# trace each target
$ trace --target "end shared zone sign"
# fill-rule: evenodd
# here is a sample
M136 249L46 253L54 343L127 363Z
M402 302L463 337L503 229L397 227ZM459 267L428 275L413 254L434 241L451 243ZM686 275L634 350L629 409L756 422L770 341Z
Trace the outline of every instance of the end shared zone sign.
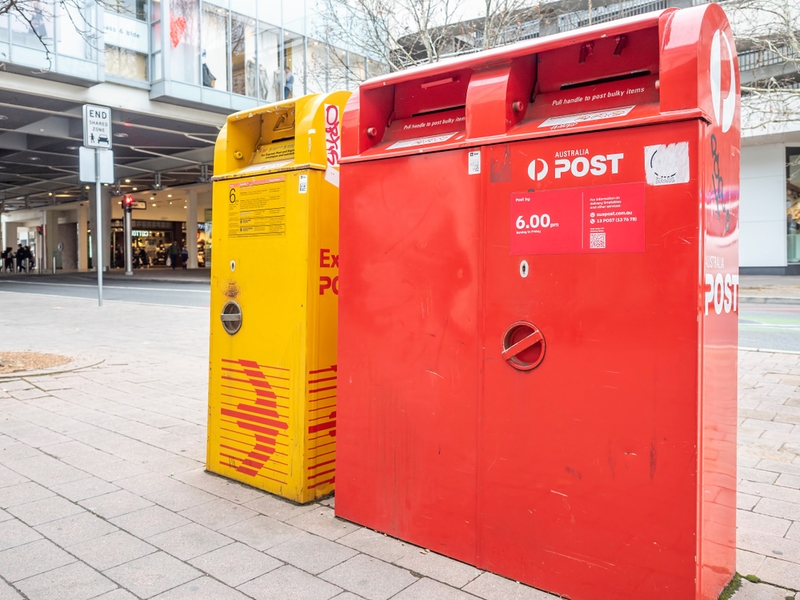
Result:
M111 149L112 145L112 141L111 108L88 104L83 106L83 128L84 146L91 148L107 149Z

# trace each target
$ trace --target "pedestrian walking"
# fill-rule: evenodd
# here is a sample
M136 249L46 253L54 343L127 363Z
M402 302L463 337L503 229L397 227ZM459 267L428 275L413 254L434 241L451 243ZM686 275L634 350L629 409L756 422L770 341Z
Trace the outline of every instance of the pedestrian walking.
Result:
M186 247L183 247L180 254L180 258L182 267L184 270L187 269L188 255L188 251Z
M14 270L14 256L13 251L11 247L7 247L2 254L2 258L4 269L6 272Z
M180 249L176 240L170 246L167 254L170 261L170 265L174 271L180 259Z

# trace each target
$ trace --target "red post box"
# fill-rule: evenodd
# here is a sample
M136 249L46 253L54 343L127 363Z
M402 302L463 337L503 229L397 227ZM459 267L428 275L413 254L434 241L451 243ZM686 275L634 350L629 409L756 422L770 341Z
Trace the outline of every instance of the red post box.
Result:
M565 597L590 600L715 599L735 572L735 537L739 127L738 67L732 33L722 9L713 5L651 13L375 79L362 85L344 113L340 235L339 415L336 512L341 517Z

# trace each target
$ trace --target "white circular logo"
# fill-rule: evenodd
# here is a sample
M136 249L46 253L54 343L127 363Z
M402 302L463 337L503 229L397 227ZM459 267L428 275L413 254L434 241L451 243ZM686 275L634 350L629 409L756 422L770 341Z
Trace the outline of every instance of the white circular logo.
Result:
M542 159L534 159L529 165L528 170L528 174L530 178L534 181L538 181L543 179L547 175L548 171L548 164ZM537 162L541 164L541 169L537 170Z
M717 30L714 34L712 41L710 53L710 69L709 67L711 95L715 118L724 133L730 129L734 117L736 96L735 92L736 86L736 73L734 67L732 48L727 35L723 34L721 30ZM727 51L727 61L730 72L730 86L726 97L722 99L722 47L721 40L723 40Z

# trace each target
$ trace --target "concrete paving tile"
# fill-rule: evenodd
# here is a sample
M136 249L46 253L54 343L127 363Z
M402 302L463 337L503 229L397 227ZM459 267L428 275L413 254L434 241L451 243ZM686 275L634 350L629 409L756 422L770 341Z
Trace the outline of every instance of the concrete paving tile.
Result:
M756 482L760 482L772 484L777 479L779 474L774 472L753 468L745 468L740 465L737 471L737 476L741 479Z
M239 522L219 530L220 533L242 542L258 550L264 550L283 543L301 534L302 531L284 523L259 514L258 516Z
M116 527L88 512L84 511L78 514L43 524L36 527L37 531L60 546L65 547L106 535L117 531Z
M163 489L169 485L171 478L154 472L149 471L144 473L115 481L115 485L132 492L138 495L142 495Z
M212 530L195 523L189 523L185 525L148 538L146 541L182 560L188 560L229 544L232 540Z
M70 564L17 582L16 586L31 600L87 600L96 596L115 589L117 585L85 564L78 562Z
M144 539L163 532L168 531L189 523L189 520L175 513L158 506L151 506L143 509L110 519L112 523L140 538Z
M761 499L761 497L747 494L737 493L737 507L738 509L751 511L754 507Z
M244 585L240 586L240 590L258 600L327 600L338 594L341 589L295 568L287 565L264 575Z
M43 539L0 552L0 576L12 583L53 569L76 561L75 559L48 540Z
M800 518L800 507L798 504L770 498L764 498L754 507L754 512L786 519L796 519Z
M2 522L14 518L9 513L4 510L0 509L0 522Z
M463 588L463 590L486 600L554 600L555 596L542 591L488 572L484 573Z
M140 598L146 599L168 590L199 577L201 573L183 562L163 552L157 552L104 571L104 574Z
M353 524L335 517L334 510L328 507L323 506L319 506L313 510L305 512L285 522L290 525L330 540L335 540L355 531L360 528Z
M208 577L201 577L155 597L155 600L247 600L249 597L222 583Z
M369 600L386 600L418 580L406 570L386 563L376 558L365 555L358 555L320 574L319 577L342 588L353 592Z
M97 452L94 448L76 440L72 440L41 448L41 451L57 459L62 459L68 456L71 456L90 453Z
M742 584L740 588L733 597L733 600L785 600L788 594L786 590L764 583L753 583L746 580L742 580Z
M282 566L281 562L263 553L257 551L243 544L236 542L189 561L194 566L231 586L236 587L261 575Z
M796 540L800 541L800 520L794 521L788 532L786 533L785 537L789 539Z
M791 525L791 521L766 515L760 513L741 510L737 510L737 528L759 531L773 535L780 536L784 536ZM765 502L770 499L762 499L761 502Z
M24 459L42 455L40 451L26 444L25 444L14 441L11 443L5 443L0 446L0 464L12 465L18 461Z
M462 587L480 575L481 571L472 566L466 564L433 552L416 551L408 554L394 562L398 565L434 579L438 580L458 588Z
M261 497L266 493L216 475L206 471L204 467L193 469L193 470L176 474L174 478L192 486L198 488L235 503L242 504Z
M439 582L428 578L422 578L393 597L393 600L476 600L476 596L472 595Z
M148 507L153 506L153 503L134 494L125 490L120 490L106 494L89 498L78 503L88 510L105 518L109 519L130 513Z
M18 484L28 481L28 478L4 466L0 465L0 488Z
M16 591L8 584L1 580L0 581L0 600L22 600L22 596Z
M55 494L46 488L34 482L27 482L0 488L0 508L7 509L11 507L54 496Z
M760 554L794 562L800 563L800 541L791 540L786 538L770 535L765 533L747 530L739 530L737 533L737 547L746 550Z
M134 595L127 591L120 588L113 591L94 598L91 600L139 600Z
M221 529L233 524L253 517L258 514L254 511L224 499L219 498L213 501L204 503L182 511L179 514L189 519L216 530Z
M413 552L418 552L420 548L378 532L365 528L359 528L359 529L337 540L338 543L355 549L366 554L376 557L387 562L394 562L406 555Z
M116 462L99 465L87 470L87 472L107 481L112 482L149 472L149 470L140 464L125 460L120 460Z
M800 590L800 564L785 561L770 557L767 557L756 574L762 581L795 590Z
M356 551L312 534L304 533L284 543L266 550L267 553L283 561L296 566L312 574L318 574L331 568L356 555Z
M259 498L245 503L245 506L260 513L280 521L286 521L317 508L315 504L298 505L286 500L267 494L263 494Z
M32 528L15 519L0 522L0 551L32 542L41 538L42 536Z
M49 488L54 492L72 501L77 502L119 490L117 486L97 477L89 476L87 478L67 483L57 485Z
M332 598L331 600L364 600L363 598L352 593L347 591L345 591Z
M54 485L82 479L86 477L86 473L52 457L43 455L21 460L14 463L13 469L34 481L47 485Z
M144 497L151 501L164 507L177 512L218 499L219 498L209 493L178 481L168 479L167 484L161 489L145 493L140 492Z
M15 506L8 509L7 511L29 525L34 526L66 517L77 514L84 511L81 507L65 499L58 496L53 496L47 498Z
M95 568L102 571L141 557L156 551L155 547L122 531L119 531L65 548L83 561Z
M765 556L743 550L737 549L736 554L736 571L742 575L755 575L765 560Z

